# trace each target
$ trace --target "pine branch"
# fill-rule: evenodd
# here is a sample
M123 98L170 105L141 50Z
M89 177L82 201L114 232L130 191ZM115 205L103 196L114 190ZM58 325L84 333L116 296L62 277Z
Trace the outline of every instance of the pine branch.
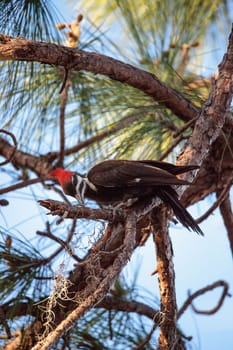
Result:
M168 220L168 213L166 207L161 206L159 212L158 209L154 210L152 219L153 229L153 236L156 246L157 265L160 294L160 302L161 304L160 309L163 316L163 321L160 325L159 346L159 350L166 350L170 348L177 349L176 345L179 340L178 337L176 324L177 320L177 307L176 303L175 280L175 274L173 260L173 252L171 240L169 236L167 224Z
M222 190L217 192L217 199L205 213L198 218L197 217L196 221L198 224L200 223L210 216L216 208L218 208L225 200L229 195L229 193L232 183L232 178L230 177L227 182L223 187Z
M84 70L97 74L102 74L114 80L125 83L142 91L151 97L160 104L168 108L181 119L186 122L196 117L199 111L192 103L178 92L160 81L156 76L151 73L147 72L115 59L104 55L73 49L58 45L27 40L19 37L13 38L6 35L0 34L0 60L4 61L8 60L41 62L47 64L64 67L64 69L77 71Z
M200 116L196 123L192 134L188 142L183 151L178 158L177 164L195 164L202 165L202 164L210 152L212 146L221 134L222 129L226 120L231 114L230 109L233 93L233 77L232 73L233 65L233 27L229 39L227 51L222 60L219 66L219 74L214 82L213 82L211 91L208 99L204 104L201 111ZM187 174L186 179L192 181L193 174ZM184 189L179 189L179 193L184 192Z
M125 228L125 236L123 245L121 253L114 259L113 265L108 268L105 272L105 276L94 292L87 296L84 301L79 304L77 308L76 308L58 325L56 329L49 334L43 341L34 346L32 350L46 350L51 348L51 346L55 345L61 336L86 312L105 296L114 280L117 276L130 257L133 251L135 246L136 226L136 216L134 212L132 212L126 217Z
M180 309L177 314L177 318L179 319L184 313L189 306L192 306L193 310L197 313L208 315L215 313L220 309L224 301L227 296L230 296L228 290L229 292L229 286L227 282L220 280L208 286L207 286L200 289L191 295L190 292L188 298L185 302ZM211 310L206 311L202 310L197 310L193 305L193 301L198 297L208 292L213 290L218 287L222 287L223 288L221 297L219 299L216 306Z
M125 118L117 122L117 124L112 126L101 132L100 132L86 140L78 143L78 144L70 148L66 148L64 151L65 156L70 155L76 153L85 148L104 139L105 138L110 136L118 132L118 131L128 127L134 122L140 119L140 116L134 116L136 117L131 117ZM53 160L57 158L59 154L59 152L50 152L48 155L49 159Z
M42 156L40 157L32 155L28 153L17 150L16 150L13 158L11 161L12 164L16 169L21 168L31 170L35 173L41 177L47 176L48 173L51 169L51 164L47 158ZM13 147L11 146L9 142L2 138L0 138L0 154L4 157L8 159L12 153L12 151Z
M85 207L78 207L72 206L66 203L48 199L46 200L40 200L38 201L40 205L50 210L50 215L58 215L64 218L69 219L73 219L84 218L92 220L105 220L110 222L114 221L118 222L124 220L126 214L121 210L116 211L109 209L97 209Z
M115 310L127 312L133 312L147 317L154 321L155 323L159 323L160 314L159 310L156 310L146 304L139 302L135 301L131 301L120 298L116 296L116 297L105 296L105 298L99 302L96 306L96 308L103 308L109 310Z
M9 131L8 131L4 129L0 129L0 133L4 133L8 135L12 138L14 145L12 148L12 151L8 158L5 161L1 162L0 161L0 166L6 165L7 163L11 162L12 158L13 158L17 148L17 141L15 135Z
M0 195L13 191L17 190L18 189L26 187L33 184L39 183L43 181L43 179L39 178L33 178L35 179L30 179L22 181L10 186L0 189Z

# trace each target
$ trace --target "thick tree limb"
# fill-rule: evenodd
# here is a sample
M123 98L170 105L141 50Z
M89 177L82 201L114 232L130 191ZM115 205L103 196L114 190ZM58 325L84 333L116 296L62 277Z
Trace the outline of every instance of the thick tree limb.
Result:
M34 156L28 153L17 150L16 150L13 158L11 161L14 167L15 166L18 170L18 168L22 168L26 169L31 170L35 173L40 177L47 176L48 173L51 169L51 164L44 156L40 157ZM0 154L4 157L8 159L11 156L12 152L12 146L5 139L1 138L0 139Z
M229 38L229 42L227 50L219 67L219 74L217 78L214 82L208 99L203 106L200 116L196 123L192 134L184 150L178 158L178 164L196 164L201 165L207 157L211 149L211 147L221 134L221 131L227 118L231 116L230 108L233 92L233 77L232 73L233 69L233 27ZM189 173L184 177L187 179L192 181L194 174ZM180 188L179 193L184 192L184 188Z
M71 328L74 323L86 312L105 296L114 280L117 276L123 267L127 263L130 258L135 246L136 240L136 216L134 212L131 212L126 219L125 226L125 236L123 245L122 250L117 256L113 263L104 273L105 277L94 291L91 292L77 307L59 324L55 330L48 334L48 336L41 342L34 346L32 350L46 350L51 348L51 346L55 345L59 339L67 330Z
M233 165L231 152L226 148L224 138L220 136L214 143L208 156L194 182L195 186L189 186L186 190L182 197L182 201L185 206L188 206L204 198L218 189L222 183L226 183L232 175ZM16 184L0 190L0 195L28 185L43 181L43 177L45 177L51 169L52 164L50 159L54 160L59 157L59 152L53 152L44 156L39 157L17 150L12 161L13 165L17 168L23 168L31 170L41 178L35 179L30 179ZM0 138L0 154L6 158L10 155L14 147L8 143L5 139ZM84 147L88 146L89 141L88 140L64 151L66 155L76 152ZM224 128L225 133L229 134L229 149L233 149L233 129L228 122ZM90 139L90 143L98 141L98 135ZM107 131L100 135L100 139L110 133Z
M198 110L188 101L174 91L163 84L153 75L111 58L94 53L88 53L50 44L32 42L21 38L15 39L0 35L0 59L34 61L61 66L68 70L72 69L77 70L83 69L95 73L100 73L139 89L151 96L159 103L169 108L183 120L188 121L197 116ZM89 252L84 262L79 263L69 277L73 284L69 291L70 295L79 294L84 297L84 302L77 307L76 301L65 303L63 310L56 309L56 325L64 320L60 328L55 331L53 341L66 329L80 316L104 296L111 280L116 272L112 267L120 270L133 249L132 244L134 240L133 225L128 217L126 228L126 235L124 241L124 226L122 222L115 226L110 224L106 234L108 238L100 247L104 247L103 251L99 251L94 248ZM233 92L232 76L233 66L233 36L231 33L227 52L219 68L220 73L214 84L209 98L202 110L201 115L196 124L193 135L179 159L179 163L200 164L206 162L219 138L221 130L228 116ZM161 301L162 311L166 317L161 327L160 344L174 345L177 339L176 324L176 303L174 291L174 272L172 264L172 248L164 220L159 230L155 232L155 240L158 246L159 277L161 278ZM13 160L13 164L33 171L40 176L46 176L51 166L49 158L35 157L22 152L16 151ZM0 154L8 158L13 147L4 140L0 138ZM55 205L54 214L57 207L61 216L68 211ZM64 314L70 312L70 319L64 319ZM218 154L219 163L225 156L225 152L223 156ZM90 276L90 266L94 274ZM110 278L106 277L106 273L110 273ZM133 237L132 243L127 239ZM218 180L214 184L216 189ZM108 213L105 219L109 220Z
M53 44L31 41L20 37L13 38L6 35L0 34L0 60L34 61L57 66L61 66L68 70L85 70L97 74L102 74L107 76L112 79L125 83L142 91L153 98L158 103L165 106L173 111L173 113L186 122L197 116L199 110L187 99L183 97L180 93L164 84L154 75L148 72L139 69L107 56L95 53L87 52Z
M219 136L215 142L211 146L208 154L202 165L200 170L197 175L194 182L194 186L189 186L185 192L182 196L182 201L185 206L195 203L198 201L203 199L210 194L218 192L218 190L222 188L223 184L227 184L231 178L233 183L233 177L232 179L233 169L232 153L233 145L233 120L231 116L226 118L225 124Z
M178 341L176 322L177 321L176 316L177 311L175 285L175 274L173 262L173 252L171 240L168 231L167 223L168 219L167 209L164 205L160 210L154 210L153 217L153 235L156 246L157 265L160 294L160 302L161 304L160 309L162 314L164 314L164 320L160 325L159 348L161 350L167 350L171 348L174 348Z

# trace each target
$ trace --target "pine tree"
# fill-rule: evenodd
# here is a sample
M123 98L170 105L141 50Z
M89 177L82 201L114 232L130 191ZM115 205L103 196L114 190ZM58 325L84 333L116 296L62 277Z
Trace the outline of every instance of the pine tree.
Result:
M185 208L216 193L216 201L212 201L210 209L198 219L201 223L219 206L228 235L231 253L233 249L232 229L233 217L230 201L233 167L232 152L233 146L231 105L233 89L232 72L233 34L230 29L229 5L224 1L130 1L82 1L83 12L70 21L63 18L51 1L37 0L30 1L4 0L0 4L1 123L0 136L1 174L0 205L2 218L0 248L0 296L1 344L3 349L156 349L186 349L192 341L179 326L180 318L190 305L196 313L213 314L219 310L228 293L228 283L220 280L191 293L181 308L177 307L172 243L168 225L173 220L171 210L155 197L148 203L140 203L130 209L101 208L91 201L85 203L87 207L80 207L62 192L60 187L47 178L48 173L57 166L78 171L84 175L93 164L105 159L145 159L167 161L183 165L196 164L201 168L184 176L192 185L179 187L177 191ZM157 262L149 262L154 275L159 282L160 295L147 296L142 288L138 290L136 278L129 282L122 272L135 250L139 250L150 240L154 243ZM213 310L204 311L195 309L193 302L195 298L220 286L223 291ZM210 54L206 60L205 51L215 52L216 42L221 42L222 52L210 74L205 66L215 64Z

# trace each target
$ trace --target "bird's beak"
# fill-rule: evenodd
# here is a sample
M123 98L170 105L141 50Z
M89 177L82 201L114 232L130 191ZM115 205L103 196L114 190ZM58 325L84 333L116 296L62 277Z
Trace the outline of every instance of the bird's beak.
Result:
M81 206L85 206L83 198L81 194L82 193L76 193L75 197L80 205Z

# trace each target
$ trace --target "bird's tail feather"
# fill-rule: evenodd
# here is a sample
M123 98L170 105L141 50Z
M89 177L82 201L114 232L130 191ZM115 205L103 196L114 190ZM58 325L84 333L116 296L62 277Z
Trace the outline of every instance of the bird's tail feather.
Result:
M176 192L172 187L168 187L165 189L160 189L157 194L164 202L164 203L169 205L172 209L174 213L177 218L188 230L192 230L199 234L204 235L201 229L190 214L189 213L179 200Z

